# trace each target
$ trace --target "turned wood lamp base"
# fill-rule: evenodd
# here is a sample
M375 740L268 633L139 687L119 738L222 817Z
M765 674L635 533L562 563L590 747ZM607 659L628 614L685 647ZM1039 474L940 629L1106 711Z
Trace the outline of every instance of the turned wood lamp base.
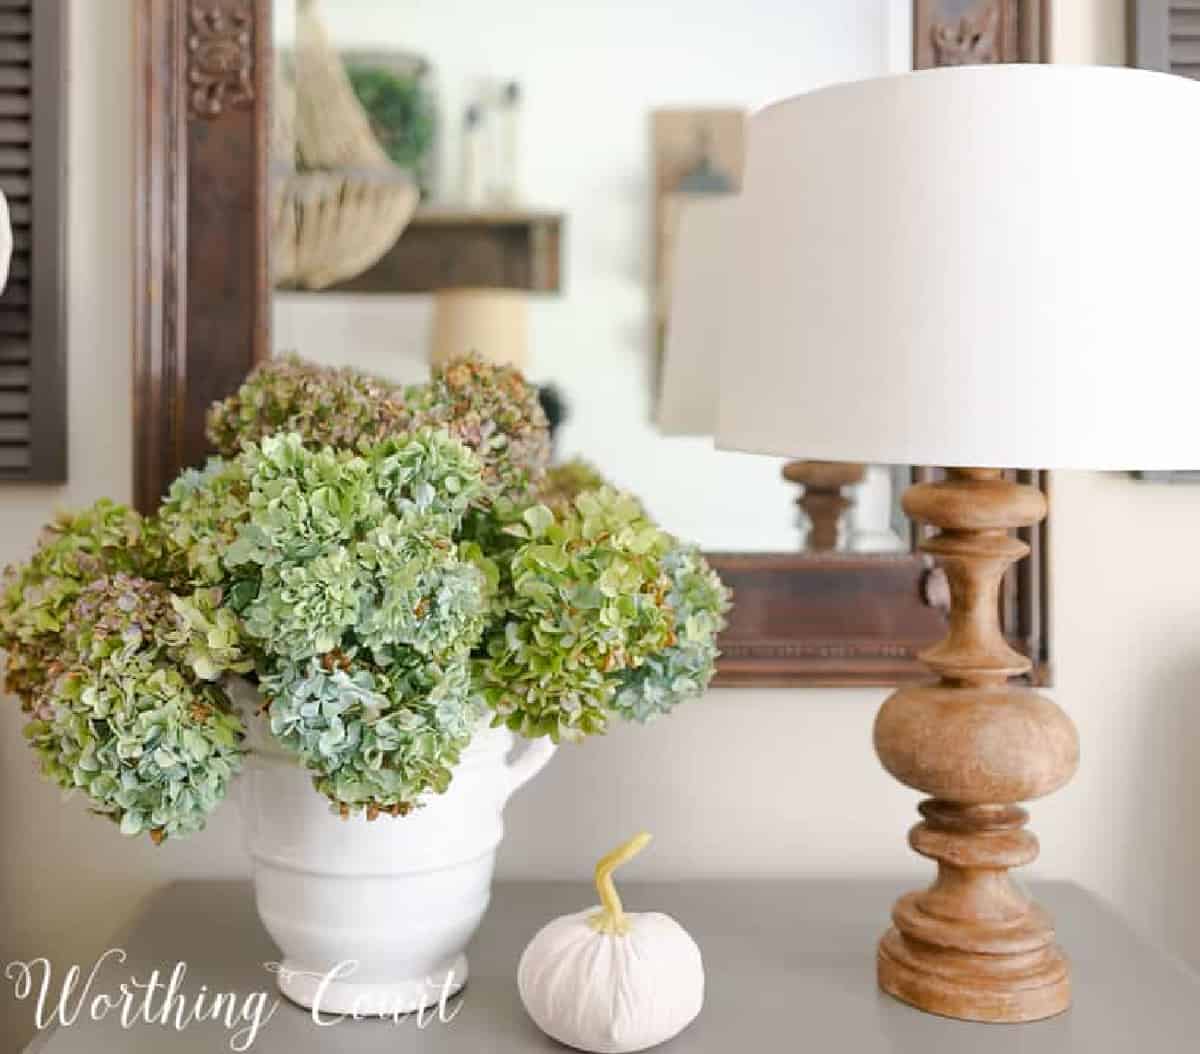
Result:
M1036 837L1023 828L1028 814L1016 804L1051 793L1067 782L1078 765L1078 737L1072 721L1056 704L1009 680L1031 668L1029 660L1009 647L999 625L999 588L1006 568L1029 551L1009 530L1037 522L1046 514L1041 491L1004 480L998 470L950 469L946 481L912 486L904 496L904 509L913 518L941 529L921 549L940 559L949 580L952 599L948 637L920 656L939 676L938 682L900 689L885 702L875 722L875 749L885 768L902 783L932 795L919 806L923 820L909 832L912 849L938 863L938 875L929 890L904 895L893 908L893 925L879 942L878 981L884 991L920 1009L947 1017L986 1022L1025 1022L1053 1016L1070 1005L1070 973L1047 914L1018 891L1007 870L1033 861L1039 852Z
M843 488L861 483L865 477L866 468L863 464L807 460L785 462L782 471L783 479L805 488L796 502L811 524L806 547L819 553L833 551L838 547L844 514L853 504L853 500L844 495Z

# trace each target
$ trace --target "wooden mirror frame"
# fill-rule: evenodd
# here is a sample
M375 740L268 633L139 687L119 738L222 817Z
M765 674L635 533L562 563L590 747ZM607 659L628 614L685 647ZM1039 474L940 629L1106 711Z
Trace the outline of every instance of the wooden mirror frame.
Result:
M134 399L134 501L143 512L156 507L166 487L184 466L201 463L205 455L204 418L207 405L235 389L253 366L270 355L269 320L267 173L271 22L271 0L137 0L135 33L139 91L136 101L136 160Z
M235 389L250 369L270 355L267 181L271 22L271 0L136 0L136 59L140 76L137 113L134 395L135 433L134 469L135 503L143 511L155 508L168 483L186 466L201 463L205 455L204 418L207 405ZM915 551L881 555L829 554L711 554L712 561L735 590L737 602L723 642L718 684L759 686L885 684L928 676L915 655L945 633L944 614L934 602L928 560ZM1009 641L1034 660L1033 681L1049 683L1047 528L1042 524L1024 533L1033 553L1008 576L1001 617ZM1045 473L1021 473L1021 479L1047 487Z
M943 637L947 629L944 576L916 549L887 553L706 554L735 592L736 603L721 642L722 656L715 684L725 686L886 685L929 678L928 668L918 660L918 653ZM1016 533L1030 546L1030 557L1019 562L1006 577L1001 598L1001 624L1010 643L1034 662L1028 680L1040 686L1051 684L1049 621L1049 553L1047 520ZM1008 472L1010 478L1039 487L1049 495L1049 472ZM912 483L936 477L934 468L913 468Z

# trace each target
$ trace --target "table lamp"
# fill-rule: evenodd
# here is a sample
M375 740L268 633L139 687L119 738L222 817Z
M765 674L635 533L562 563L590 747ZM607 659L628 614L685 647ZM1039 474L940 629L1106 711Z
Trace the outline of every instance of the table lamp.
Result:
M1017 65L938 69L822 89L766 108L751 118L738 234L727 243L716 443L735 450L828 460L952 466L943 481L912 486L903 499L908 515L939 530L921 546L945 566L952 596L948 636L921 655L938 679L894 692L874 723L875 750L886 769L901 782L929 795L908 841L938 866L930 888L901 897L877 952L878 980L885 991L923 1010L962 1019L1016 1023L1054 1015L1070 1003L1070 973L1049 917L1012 882L1008 869L1033 862L1039 849L1020 804L1065 785L1078 765L1078 739L1072 720L1056 705L1013 680L1031 665L1007 644L999 625L998 590L1006 569L1028 551L1010 532L1044 517L1042 493L1003 479L1002 468L1161 469L1200 465L1200 430L1194 417L1200 358L1194 345L1200 148L1200 83L1156 73L1112 68Z

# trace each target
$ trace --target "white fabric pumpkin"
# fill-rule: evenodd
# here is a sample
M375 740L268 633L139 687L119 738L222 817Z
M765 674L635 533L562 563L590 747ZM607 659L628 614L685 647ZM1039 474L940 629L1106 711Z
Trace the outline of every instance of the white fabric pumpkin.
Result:
M641 850L650 839L643 833L599 862L595 877L603 906L555 919L542 928L526 948L518 967L518 985L525 1008L540 1029L561 1043L598 1054L623 1054L657 1045L680 1033L698 1014L703 1003L704 975L700 951L690 935L671 917L660 913L624 913L612 882L611 871Z

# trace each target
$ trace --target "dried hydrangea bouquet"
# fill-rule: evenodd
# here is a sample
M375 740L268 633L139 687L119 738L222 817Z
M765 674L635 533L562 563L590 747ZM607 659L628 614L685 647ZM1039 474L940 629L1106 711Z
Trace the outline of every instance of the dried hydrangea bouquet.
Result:
M425 1003L466 981L462 950L485 909L504 802L548 757L553 743L603 732L614 715L644 722L701 693L711 678L728 593L695 548L658 529L638 503L578 464L549 469L549 435L535 392L516 371L469 358L447 364L425 385L402 388L347 370L329 370L286 358L266 365L209 415L209 436L219 452L202 471L184 472L152 518L107 501L51 524L29 563L9 569L0 597L0 646L7 652L6 685L30 716L24 731L50 780L87 796L94 811L157 843L199 830L245 766L245 816L262 918L286 955L280 988L308 1006L323 982L323 1009L374 1006L384 1014ZM357 978L322 981L323 971L348 958L361 964ZM516 762L507 761L515 733L535 742Z

